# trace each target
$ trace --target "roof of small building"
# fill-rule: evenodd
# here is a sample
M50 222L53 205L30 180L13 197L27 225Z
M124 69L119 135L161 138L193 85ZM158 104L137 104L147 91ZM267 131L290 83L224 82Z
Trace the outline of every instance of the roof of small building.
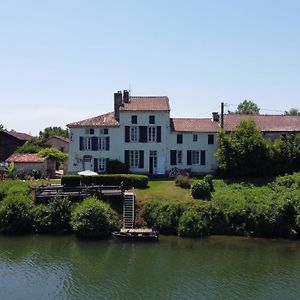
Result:
M38 156L38 154L36 153L14 153L6 160L9 162L26 163L41 163L45 161L46 159L46 158Z
M29 140L33 137L31 136L30 135L25 133L17 132L13 130L10 131L4 130L5 133L10 135L16 138L17 139L24 141L28 141Z
M128 103L122 103L124 104L120 107L120 111L170 111L169 100L167 96L131 96Z
M51 139L58 139L67 143L69 143L69 138L64 137L60 136L51 136L47 138L46 141L47 141Z
M219 128L219 126L218 122L213 122L212 119L206 118L171 118L170 121L171 130L179 132L217 132Z
M260 129L261 131L266 132L295 132L300 131L300 116L278 115L245 115L233 114L224 115L224 129L227 131L231 131L235 130L238 125L241 121L248 120L253 120Z
M76 122L68 124L67 126L70 128L79 127L115 127L119 126L119 122L115 119L114 112L110 112L105 114L91 118Z

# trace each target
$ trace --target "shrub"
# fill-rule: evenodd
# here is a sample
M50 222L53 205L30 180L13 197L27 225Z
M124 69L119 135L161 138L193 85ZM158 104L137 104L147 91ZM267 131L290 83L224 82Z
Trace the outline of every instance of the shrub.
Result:
M299 171L297 174L296 172L290 175L280 176L276 178L275 183L279 186L283 186L289 188L291 187L300 188L300 175Z
M4 181L0 181L0 201L10 193L14 193L18 191L27 195L28 195L30 191L30 187L27 182L22 182L14 180L2 180Z
M204 180L200 180L192 186L192 191L191 189L192 197L195 199L210 199L211 197L211 192L209 184L205 181Z
M112 210L108 204L102 202L97 199L92 197L88 197L82 202L78 204L72 212L71 223L73 229L76 234L82 237L96 237L105 238L110 236L111 232L117 229L118 225L118 218L116 213Z
M51 212L48 206L43 204L39 204L41 205L34 206L32 210L33 222L33 230L37 232L52 232L52 227Z
M214 191L213 180L213 176L210 174L206 174L208 175L204 176L203 180L207 182L208 183L210 187L210 191L212 192Z
M145 203L145 204L141 212L141 215L144 219L149 227L153 227L158 230L162 233L169 234L176 234L179 220L184 210L186 204L184 202L166 201L160 202L162 201L149 201Z
M202 203L201 205L193 206L188 207L183 213L179 220L178 231L180 235L185 236L196 237L200 237L208 235L212 233L217 212L216 208L210 204Z
M2 232L9 233L24 232L29 230L31 226L32 217L31 210L33 204L28 197L22 194L12 194L7 196L2 202L0 206L0 229Z
M143 175L127 174L102 174L100 175L82 177L78 175L67 175L62 177L62 185L70 187L71 186L76 186L80 185L80 182L85 185L121 185L122 182L125 187L146 188L148 184L148 176Z
M190 182L190 178L188 176L180 175L176 177L175 181L175 185L180 187L182 188L189 189L191 185Z
M107 173L110 174L127 174L129 171L128 165L117 160L108 160L106 168Z

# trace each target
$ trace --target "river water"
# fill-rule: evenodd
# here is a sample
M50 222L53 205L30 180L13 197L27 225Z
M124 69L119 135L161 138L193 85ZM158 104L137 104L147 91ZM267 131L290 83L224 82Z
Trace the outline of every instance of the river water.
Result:
M300 241L253 239L215 236L203 239L189 239L161 236L158 243L124 243L115 240L99 241L82 241L73 236L28 235L8 237L0 235L0 299L140 299L300 299Z

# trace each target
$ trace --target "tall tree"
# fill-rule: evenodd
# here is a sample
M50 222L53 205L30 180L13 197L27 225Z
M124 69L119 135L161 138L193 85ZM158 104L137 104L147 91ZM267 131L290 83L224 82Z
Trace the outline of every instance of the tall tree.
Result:
M40 130L39 135L42 139L46 139L51 136L57 136L68 137L68 129L64 129L60 127L48 127L43 130L45 131L41 131Z
M229 113L242 114L251 115L255 115L259 114L260 110L260 109L257 105L257 104L253 102L248 100L245 100L239 104L236 111L233 112L229 111L227 112Z
M291 108L289 111L285 111L284 115L285 113L285 115L298 116L300 115L300 113L299 109L295 108Z

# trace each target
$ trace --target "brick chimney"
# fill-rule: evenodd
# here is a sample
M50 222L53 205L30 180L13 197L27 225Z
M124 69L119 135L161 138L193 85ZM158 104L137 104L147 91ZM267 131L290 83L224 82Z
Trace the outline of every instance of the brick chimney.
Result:
M124 90L123 93L123 102L125 103L129 103L129 94L128 90Z
M212 114L212 118L213 122L219 122L220 118L219 113L217 112L213 112Z
M120 105L121 107L123 103L122 98L122 92L120 91L116 92L118 93L114 93L114 115L116 120L119 121L119 115Z

